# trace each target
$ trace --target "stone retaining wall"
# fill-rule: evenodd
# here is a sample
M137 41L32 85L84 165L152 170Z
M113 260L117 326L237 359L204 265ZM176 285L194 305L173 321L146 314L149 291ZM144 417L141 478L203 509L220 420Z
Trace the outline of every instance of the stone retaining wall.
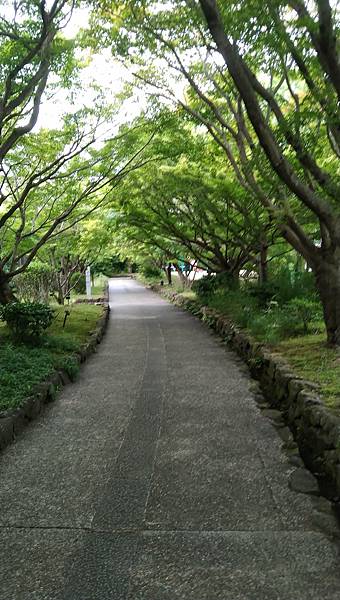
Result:
M0 413L0 450L2 450L16 438L28 423L37 417L43 409L44 405L55 400L58 390L71 381L68 375L64 370L55 371L46 380L38 384L20 408ZM96 351L97 344L99 344L103 337L109 320L109 305L104 308L103 316L98 320L95 328L91 333L86 343L82 345L79 351L75 355L79 364L85 361L87 357Z
M323 480L330 496L337 502L340 498L340 419L326 408L318 394L316 385L299 377L279 355L272 353L262 344L258 343L232 323L229 319L213 309L203 306L194 301L185 299L173 292L168 298L176 304L190 311L204 321L229 343L247 363L253 376L260 381L262 390L268 402L276 409L281 411L286 422L289 426L299 447L300 452L307 467Z

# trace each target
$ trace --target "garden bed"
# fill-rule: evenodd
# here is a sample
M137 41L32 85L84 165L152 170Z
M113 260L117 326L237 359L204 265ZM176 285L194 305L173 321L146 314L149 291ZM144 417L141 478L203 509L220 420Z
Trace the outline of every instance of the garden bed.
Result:
M58 389L63 385L75 379L80 367L80 363L84 361L88 355L95 351L97 345L101 340L105 331L109 315L109 307L86 305L72 305L72 307L61 307L57 309L56 317L39 346L31 347L27 345L13 343L5 326L0 327L0 448L2 449L18 435L27 422L36 417L40 412L44 404L55 399ZM69 311L64 328L65 310Z

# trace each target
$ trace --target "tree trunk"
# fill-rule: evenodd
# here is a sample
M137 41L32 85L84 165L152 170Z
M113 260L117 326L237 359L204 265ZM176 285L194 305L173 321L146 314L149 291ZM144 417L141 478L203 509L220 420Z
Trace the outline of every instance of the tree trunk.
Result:
M188 277L186 276L178 265L179 264L173 263L180 280L180 281L184 288L185 287L189 287L190 283L190 281Z
M57 282L56 280L57 286L56 294L55 296L59 305L64 305L64 297L63 288L61 280L62 275L59 272L57 275Z
M171 264L170 262L166 268L166 272L168 283L168 285L172 285L172 275L171 268Z
M324 258L318 263L314 269L316 280L316 284L322 305L327 334L327 340L330 345L335 345L340 346L340 249L338 249L339 258L333 256L332 259L327 260Z
M239 270L234 270L231 274L231 287L234 289L239 289L240 285L240 274Z
M57 301L59 305L63 306L65 303L65 299L63 295L60 291L59 289L59 292L57 296Z
M268 279L268 245L265 243L261 243L261 246L259 258L259 284L262 285L267 283Z
M0 304L4 305L13 302L17 301L17 299L14 294L9 284L9 280L3 272L0 272Z

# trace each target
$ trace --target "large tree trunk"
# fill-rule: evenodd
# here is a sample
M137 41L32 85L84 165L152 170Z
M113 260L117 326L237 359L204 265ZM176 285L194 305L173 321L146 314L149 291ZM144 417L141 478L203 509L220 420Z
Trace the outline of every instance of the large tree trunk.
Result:
M1 272L0 273L0 304L4 305L13 302L17 301L17 300L9 284L9 280L5 273Z
M316 280L316 284L322 304L324 317L327 333L327 340L330 345L335 345L340 346L340 249L338 249L339 256L333 256L327 259L323 258L314 269Z
M231 287L234 289L239 289L240 285L240 273L238 269L236 270L234 270L231 274Z

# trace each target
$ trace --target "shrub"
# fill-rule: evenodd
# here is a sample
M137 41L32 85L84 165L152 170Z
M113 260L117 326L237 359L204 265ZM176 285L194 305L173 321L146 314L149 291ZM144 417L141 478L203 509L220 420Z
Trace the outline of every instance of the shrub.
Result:
M15 338L20 341L34 341L39 339L43 331L51 325L54 317L54 311L48 305L39 303L27 302L14 302L0 307L0 316L7 324Z
M313 274L305 271L301 272L295 272L286 267L272 276L270 280L263 284L258 284L250 283L246 285L247 293L258 300L258 306L266 308L271 301L275 300L282 306L294 298L299 297L303 297L316 299L317 295Z
M277 304L271 303L266 311L262 311L261 313L255 313L252 317L249 323L249 329L254 335L265 342L275 343L283 338L288 337L296 330L297 322L291 314L280 308Z
M239 282L229 273L223 273L211 274L207 275L196 281L192 285L192 290L196 293L199 298L203 300L207 300L214 294L218 291L226 293L233 291L237 292Z
M218 283L215 275L206 275L192 284L192 290L196 293L199 298L203 299L208 297L214 294L218 287Z
M320 304L312 300L310 300L300 297L302 298L295 298L291 300L284 306L284 310L288 313L293 321L297 322L299 327L305 332L303 333L308 333L308 327L310 323L321 317L321 309Z
M249 321L249 329L254 336L263 341L272 343L278 341L279 337L280 337L277 319L273 319L273 316L263 312L262 314L260 313L254 315L250 323Z
M274 286L276 291L275 298L283 305L290 301L292 299L298 297L316 298L317 294L315 286L315 282L313 273L305 271L293 271L286 267L283 268L274 275L268 285Z
M249 321L248 326L254 335L267 342L274 343L282 339L301 333L308 333L308 325L316 319L320 318L320 305L313 301L308 300L304 298L295 298L281 307L275 302L271 302L266 311L254 312Z
M162 277L163 274L161 270L155 265L151 263L144 263L144 264L140 266L139 271L147 278L157 278Z
M216 283L216 287L219 289L230 290L237 290L239 286L239 278L235 278L231 273L223 272L221 273L217 273L215 276Z
M247 327L250 321L258 310L257 301L242 290L228 290L218 289L209 300L209 305L219 311L228 315L238 324L242 327Z
M258 306L263 308L267 307L270 302L274 300L278 296L279 290L278 286L272 281L262 284L249 284L246 289L248 294L257 301Z
M16 296L24 301L41 302L46 302L49 296L49 292L53 289L56 273L50 266L37 262L30 265L26 271L15 277L14 283Z

